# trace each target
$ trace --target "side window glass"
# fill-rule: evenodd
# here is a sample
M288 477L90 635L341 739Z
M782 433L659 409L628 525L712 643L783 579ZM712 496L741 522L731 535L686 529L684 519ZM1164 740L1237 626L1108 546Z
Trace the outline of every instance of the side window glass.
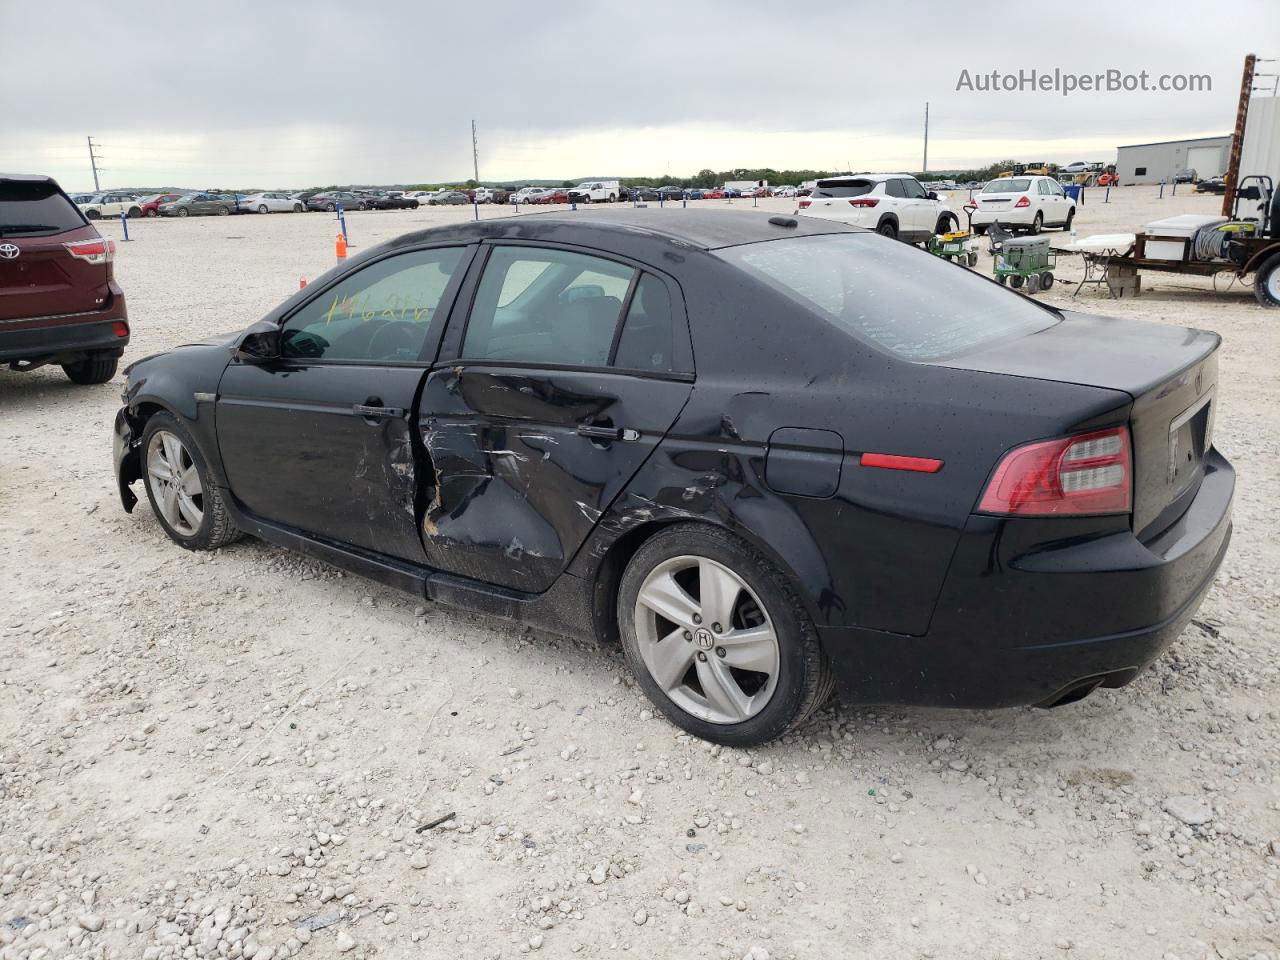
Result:
M670 293L665 283L651 274L644 274L639 281L619 339L614 364L617 368L657 372L672 372L674 368L674 334L675 330Z
M905 196L912 199L922 199L927 196L926 192L918 182L912 179L904 179L900 181L903 188Z
M282 350L285 357L312 359L381 362L412 362L418 360L432 319L451 277L463 255L463 248L453 247L405 253L376 262L350 276L302 308L287 320L282 331Z
M905 198L905 193L902 187L902 181L896 179L892 179L885 182L885 192L888 196L901 198Z
M465 333L462 356L467 359L490 359L606 367L625 298L636 271L628 266L595 257L565 251L524 247L494 247L485 267Z

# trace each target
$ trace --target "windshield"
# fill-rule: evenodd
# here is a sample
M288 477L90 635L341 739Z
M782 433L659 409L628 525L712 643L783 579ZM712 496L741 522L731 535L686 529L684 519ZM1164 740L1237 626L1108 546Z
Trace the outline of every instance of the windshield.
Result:
M718 255L868 343L912 361L929 361L960 353L994 341L1033 334L1058 322L1057 315L1026 297L1005 290L980 275L871 234L858 233L789 238L722 249Z
M38 236L59 233L85 226L85 221L77 208L63 195L55 184L49 182L10 180L0 180L0 237Z
M1031 182L1029 178L1016 178L1012 179L995 180L990 182L983 189L982 193L1019 193L1026 192L1030 187Z

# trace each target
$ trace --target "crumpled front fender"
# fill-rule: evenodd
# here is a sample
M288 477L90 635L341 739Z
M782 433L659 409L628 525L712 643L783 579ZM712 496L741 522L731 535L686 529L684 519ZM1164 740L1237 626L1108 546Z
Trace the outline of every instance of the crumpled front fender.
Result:
M126 512L131 512L138 499L130 488L132 483L141 478L141 466L140 433L135 431L126 407L121 407L116 416L113 433L113 456L115 472L122 505Z

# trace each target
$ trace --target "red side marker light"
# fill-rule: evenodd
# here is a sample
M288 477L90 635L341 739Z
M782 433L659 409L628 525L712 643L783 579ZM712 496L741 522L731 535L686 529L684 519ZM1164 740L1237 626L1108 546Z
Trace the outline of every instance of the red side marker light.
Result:
M941 470L944 462L938 459L863 452L859 462L863 466L914 472L935 473Z

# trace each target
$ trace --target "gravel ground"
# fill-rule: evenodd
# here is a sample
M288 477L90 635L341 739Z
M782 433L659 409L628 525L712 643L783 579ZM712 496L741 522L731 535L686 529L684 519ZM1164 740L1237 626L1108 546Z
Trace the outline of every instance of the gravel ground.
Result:
M1081 308L1216 329L1225 337L1215 439L1239 471L1234 545L1194 625L1134 684L1055 711L825 708L801 733L759 750L733 751L689 739L652 712L614 649L598 649L440 608L248 539L203 556L172 546L144 507L124 515L112 487L109 432L122 382L75 388L55 369L0 375L0 581L7 584L0 638L0 957L399 957L960 958L1280 958L1280 678L1277 674L1277 500L1280 496L1280 311L1263 312L1246 290L1215 293L1207 282L1149 275L1141 299L1113 301L1086 291ZM314 214L135 222L116 262L134 320L133 359L206 334L242 327L332 263L333 221ZM1217 198L1165 197L1146 187L1091 193L1077 221L1080 235L1135 226L1168 213L1213 211ZM412 228L471 216L470 209L351 214L351 237L363 247ZM1060 284L1044 296L1065 305L1071 293ZM421 833L415 828L451 812L457 817Z

